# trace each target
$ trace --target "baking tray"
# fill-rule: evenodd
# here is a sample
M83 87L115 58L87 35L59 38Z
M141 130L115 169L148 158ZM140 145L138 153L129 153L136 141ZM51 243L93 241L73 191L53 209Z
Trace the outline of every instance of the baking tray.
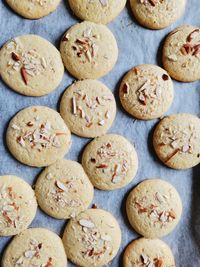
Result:
M139 237L129 225L125 210L125 204L127 196L131 189L144 179L157 177L168 181L174 185L182 197L183 205L183 215L181 221L174 231L163 239L172 249L175 256L177 267L200 267L200 167L188 170L178 171L167 168L156 157L152 147L152 131L159 120L147 121L140 121L132 119L121 107L118 97L118 88L122 77L129 69L138 64L148 63L161 65L161 57L162 47L165 36L176 27L183 24L191 24L199 26L200 0L188 0L185 15L176 23L166 29L155 31L145 29L136 23L132 15L128 4L121 14L108 26L114 34L117 40L119 48L119 58L116 66L109 74L101 79L115 94L118 108L115 122L109 132L123 135L135 145L139 158L139 169L136 177L129 185L122 189L111 192L107 192L96 190L93 202L99 207L109 211L118 219L122 232L122 243L118 254L109 266L113 267L122 266L123 251L130 241ZM21 109L31 105L45 105L58 110L61 96L64 91L74 80L66 71L63 80L57 89L49 95L35 98L22 96L9 89L1 80L0 83L0 175L12 174L24 178L29 184L34 185L37 175L41 172L41 168L32 168L21 164L13 158L6 147L5 134L8 123L12 116ZM15 36L25 34L37 34L49 40L58 48L61 36L68 28L79 21L72 13L66 1L62 1L57 10L48 16L38 20L27 20L14 13L4 1L0 1L0 47L8 40ZM174 82L175 90L175 98L172 106L168 113L187 112L200 115L200 81L192 83L182 83ZM47 227L51 230L62 235L66 220L57 220L45 215L39 208L31 227ZM66 158L80 161L83 148L90 140L72 135L73 144ZM1 257L6 246L12 238L4 238L0 237L0 251ZM69 263L69 267L75 266Z

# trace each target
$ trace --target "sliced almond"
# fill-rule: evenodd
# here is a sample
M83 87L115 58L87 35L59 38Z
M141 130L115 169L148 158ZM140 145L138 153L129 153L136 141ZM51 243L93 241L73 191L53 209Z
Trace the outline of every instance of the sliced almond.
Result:
M95 226L93 222L89 220L83 219L82 218L79 222L80 225L87 228L94 228Z
M61 182L57 180L55 183L57 187L63 191L66 191L64 192L68 191L66 186Z

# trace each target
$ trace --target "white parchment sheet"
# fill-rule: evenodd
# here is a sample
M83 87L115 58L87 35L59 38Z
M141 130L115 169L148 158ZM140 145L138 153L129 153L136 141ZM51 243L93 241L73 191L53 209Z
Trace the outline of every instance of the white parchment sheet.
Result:
M131 228L127 220L125 205L127 195L134 186L144 179L157 177L168 181L174 185L181 195L183 203L183 215L180 223L174 231L163 239L172 249L176 259L176 267L200 267L200 261L200 165L191 170L178 171L167 168L158 160L152 148L152 132L158 121L136 121L123 111L118 99L118 88L122 77L128 70L138 64L149 63L161 65L161 51L164 38L174 27L184 24L191 24L200 26L200 0L189 0L184 17L167 29L156 31L145 29L138 25L131 14L129 4L127 6L116 20L108 25L116 37L119 48L119 57L116 67L108 75L101 79L115 94L118 108L116 120L109 132L124 135L135 146L139 157L139 169L136 177L126 188L112 192L106 192L95 190L95 197L93 202L99 207L109 211L117 218L122 230L122 243L119 253L109 266L116 267L122 267L122 260L123 252L128 243L139 236ZM12 116L21 109L31 105L45 105L58 110L60 98L66 87L70 85L74 79L65 72L64 78L58 89L46 96L37 98L21 96L8 88L4 83L0 80L0 175L11 174L24 178L29 183L33 185L41 169L28 167L17 162L10 154L6 146L5 135L7 125ZM78 22L78 19L73 16L66 1L62 1L57 10L47 17L34 21L24 19L13 12L4 1L0 1L0 47L8 40L15 36L25 34L37 34L47 39L59 49L59 42L62 35L69 27ZM175 98L172 106L168 113L187 112L200 115L200 82L186 84L174 82L175 90ZM66 221L62 220L56 220L46 215L38 208L37 216L30 227L47 227L58 234L62 234ZM80 161L83 148L90 141L73 135L73 144L66 158ZM5 247L11 239L0 237L0 254L2 255ZM70 262L69 267L73 266Z

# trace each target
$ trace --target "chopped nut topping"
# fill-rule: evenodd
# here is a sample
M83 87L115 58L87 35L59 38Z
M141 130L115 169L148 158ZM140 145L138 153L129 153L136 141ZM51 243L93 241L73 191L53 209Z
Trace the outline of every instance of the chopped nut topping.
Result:
M7 64L9 68L9 70L7 71L13 70L21 73L21 74L22 79L27 86L28 83L28 76L32 76L32 77L40 74L44 72L47 67L47 63L46 60L37 53L36 50L32 50L25 52L23 52L23 46L20 40L16 38L7 44L7 48L8 50L12 50L11 55L11 60L9 60Z
M72 99L72 114L76 116L78 116L85 121L85 127L90 128L94 126L100 126L100 127L106 124L106 119L107 121L110 117L110 110L103 111L102 107L106 107L103 109L106 109L107 105L106 101L112 101L113 99L112 95L91 97L91 98L86 94L84 94L78 90L76 91L75 91L73 96ZM91 117L90 116L89 118L88 111L92 114Z
M52 127L50 123L50 122L47 121L44 125L39 121L33 122L29 121L25 123L24 127L21 126L21 127L14 125L11 126L13 130L18 131L19 131L19 134L16 140L22 147L26 147L28 144L32 148L39 149L38 151L45 148L51 147L51 146L59 148L61 144L60 143L59 138L66 134L62 132L55 132ZM25 126L31 128L28 130L24 130Z
M195 42L191 43L193 42L191 41L195 41L196 37L200 36L200 29L195 29L195 30L191 32L188 36L186 40L187 42L184 44L183 45L180 50L182 54L186 56L187 55L198 56L200 53L200 45L199 40L197 40L198 42L196 45Z
M167 74L163 74L162 79L165 81L169 80L169 76Z
M72 48L74 50L78 57L82 58L83 56L88 60L86 61L91 62L94 60L92 59L96 57L98 51L98 47L95 41L97 38L97 36L92 34L92 29L88 28L90 29L86 29L83 33L83 38L77 38Z

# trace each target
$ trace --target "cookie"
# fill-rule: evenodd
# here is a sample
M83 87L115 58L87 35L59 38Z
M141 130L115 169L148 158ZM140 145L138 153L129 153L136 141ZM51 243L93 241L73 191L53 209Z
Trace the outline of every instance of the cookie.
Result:
M126 1L127 0L118 0L116 4L116 0L97 0L93 1L83 0L69 0L69 4L72 10L76 16L83 20L86 20L101 24L106 24L110 22L115 19L123 9L125 7Z
M197 116L190 114L184 113L180 113L171 115L161 120L161 121L157 126L154 132L153 139L153 145L157 155L162 162L169 167L176 169L185 169L193 167L200 163L200 120Z
M70 220L65 229L63 238L63 242L67 256L73 263L81 267L100 267L106 265L114 258L118 251L120 246L121 240L121 231L117 221L110 213L105 211L101 209L90 209L81 213L75 218Z
M180 18L183 14L185 10L186 2L186 0L178 0L174 1L170 0L130 0L131 8L134 15L137 21L143 26L147 28L154 29L161 29L167 27L172 24Z
M123 259L123 267L133 267L144 266L169 267L175 267L175 264L174 257L171 250L166 243L158 239L149 239L141 238L137 240L136 240L129 244L125 251Z
M15 235L21 232L27 228L31 223L35 217L37 208L37 204L34 192L29 184L28 184L20 178L15 176L10 175L8 176L0 176L0 197L1 201L0 208L0 236L6 236Z
M102 82L95 80L82 80L84 81L79 81L70 86L65 92L62 98L60 106L60 111L61 115L65 122L68 126L71 131L76 134L83 137L95 137L100 136L106 133L111 126L115 118L116 112L116 104L115 99L112 93Z
M159 118L166 112L167 112L171 105L173 100L174 94L173 84L170 77L166 71L159 67L154 65L147 64L137 66L128 72L123 79L121 84L119 93L121 102L125 110L134 117L143 120L149 120Z
M112 190L121 188L125 186L132 181L135 176L137 172L138 166L138 158L135 149L129 141L123 137L119 135L112 134L108 134L100 137L95 138L92 142L88 144L83 153L82 160L82 164L92 183L96 188L104 190Z
M64 248L61 240L59 236L52 232L44 228L32 228L24 231L15 237L8 246L3 256L2 267L11 267L16 266L16 267L20 266L27 267L33 266L56 267L67 267L67 260Z
M189 25L185 25L177 28L168 35L165 41L163 49L163 63L164 67L168 72L173 79L183 82L191 82L200 79L200 28L193 26Z
M179 195L175 188L170 184L162 180L158 179L153 179L149 180L146 180L142 182L132 190L127 199L126 206L127 213L129 221L132 226L135 230L137 232L146 238L156 238L161 237L170 233L176 226L180 220L182 212L182 203Z
M10 88L19 93L28 96L40 96L45 95L51 92L56 89L62 80L64 72L64 68L60 54L58 50L48 41L41 37L37 35L23 35L10 40L4 45L0 51L0 73L3 80ZM17 1L17 4L21 1Z
M19 0L6 0L7 4L17 13L25 18L30 19L38 19L47 15L52 12L56 9L60 2L60 0Z
M61 55L65 66L68 71L73 76L79 79L96 79L101 77L105 75L112 70L117 60L118 56L118 49L116 41L114 36L110 30L104 25L97 24L90 22L87 21L80 23L73 26L65 33L61 41L60 48Z
M47 166L64 157L68 150L70 146L71 142L71 135L69 130L60 115L55 111L47 107L41 106L33 106L24 109L16 114L9 124L6 135L7 145L10 151L15 158L22 163L32 166L39 167Z
M75 216L87 208L91 202L93 198L94 191L93 187L91 183L80 164L74 161L73 161L63 159L58 161L52 165L46 168L40 175L36 183L35 187L35 191L38 203L42 210L51 216L60 219L68 219Z

